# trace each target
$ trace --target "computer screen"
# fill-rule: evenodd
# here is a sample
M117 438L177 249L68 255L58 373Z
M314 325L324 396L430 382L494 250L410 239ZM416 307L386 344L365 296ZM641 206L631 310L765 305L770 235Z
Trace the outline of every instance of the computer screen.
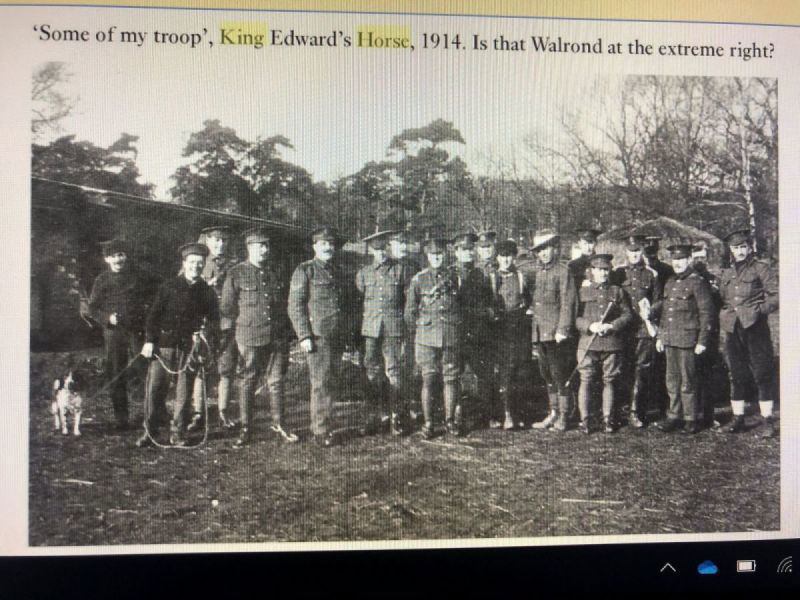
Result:
M313 556L403 556L486 557L530 557L531 569L568 548L604 573L623 560L646 562L637 575L659 582L727 580L738 586L790 585L800 522L797 468L796 321L789 310L798 266L795 239L800 123L796 115L799 11L789 3L691 2L547 6L523 2L309 2L114 2L0 4L3 26L0 56L5 268L1 468L3 484L0 554L14 556L264 553L264 557Z

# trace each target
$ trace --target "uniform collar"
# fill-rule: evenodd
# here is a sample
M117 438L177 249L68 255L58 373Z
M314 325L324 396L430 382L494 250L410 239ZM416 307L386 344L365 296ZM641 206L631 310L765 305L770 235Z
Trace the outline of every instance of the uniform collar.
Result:
M609 282L607 281L603 283L599 283L593 282L591 283L591 287L595 289L604 289L609 287Z
M688 277L693 271L693 269L690 265L685 271L679 274L675 272L675 278L678 280L682 280Z
M747 267L751 265L754 259L754 254L750 253L745 260L734 264L734 268L738 274L742 270Z

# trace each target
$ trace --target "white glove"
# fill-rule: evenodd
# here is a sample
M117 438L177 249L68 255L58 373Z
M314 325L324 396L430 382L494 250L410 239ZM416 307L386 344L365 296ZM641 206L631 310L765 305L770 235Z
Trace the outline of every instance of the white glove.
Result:
M154 343L145 343L142 348L140 354L146 358L152 358L154 351Z
M314 350L314 343L312 338L306 338L300 342L300 347L307 353L312 353Z

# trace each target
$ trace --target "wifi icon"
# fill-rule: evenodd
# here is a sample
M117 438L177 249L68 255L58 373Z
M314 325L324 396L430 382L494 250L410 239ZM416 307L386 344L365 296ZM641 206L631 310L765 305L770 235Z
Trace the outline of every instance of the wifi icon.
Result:
M777 568L777 573L792 573L792 567L793 565L792 560L792 556L788 556L781 560Z

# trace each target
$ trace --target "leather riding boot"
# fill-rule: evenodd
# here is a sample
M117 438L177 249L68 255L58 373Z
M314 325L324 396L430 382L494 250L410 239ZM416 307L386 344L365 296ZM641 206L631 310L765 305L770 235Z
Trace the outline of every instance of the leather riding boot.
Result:
M434 381L427 379L423 381L423 385L421 391L421 406L423 414L424 423L432 427L433 423L433 405Z
M448 432L459 437L464 434L464 421L463 408L459 402L459 386L458 382L449 382L444 384L443 394L444 398L446 424L448 428Z

